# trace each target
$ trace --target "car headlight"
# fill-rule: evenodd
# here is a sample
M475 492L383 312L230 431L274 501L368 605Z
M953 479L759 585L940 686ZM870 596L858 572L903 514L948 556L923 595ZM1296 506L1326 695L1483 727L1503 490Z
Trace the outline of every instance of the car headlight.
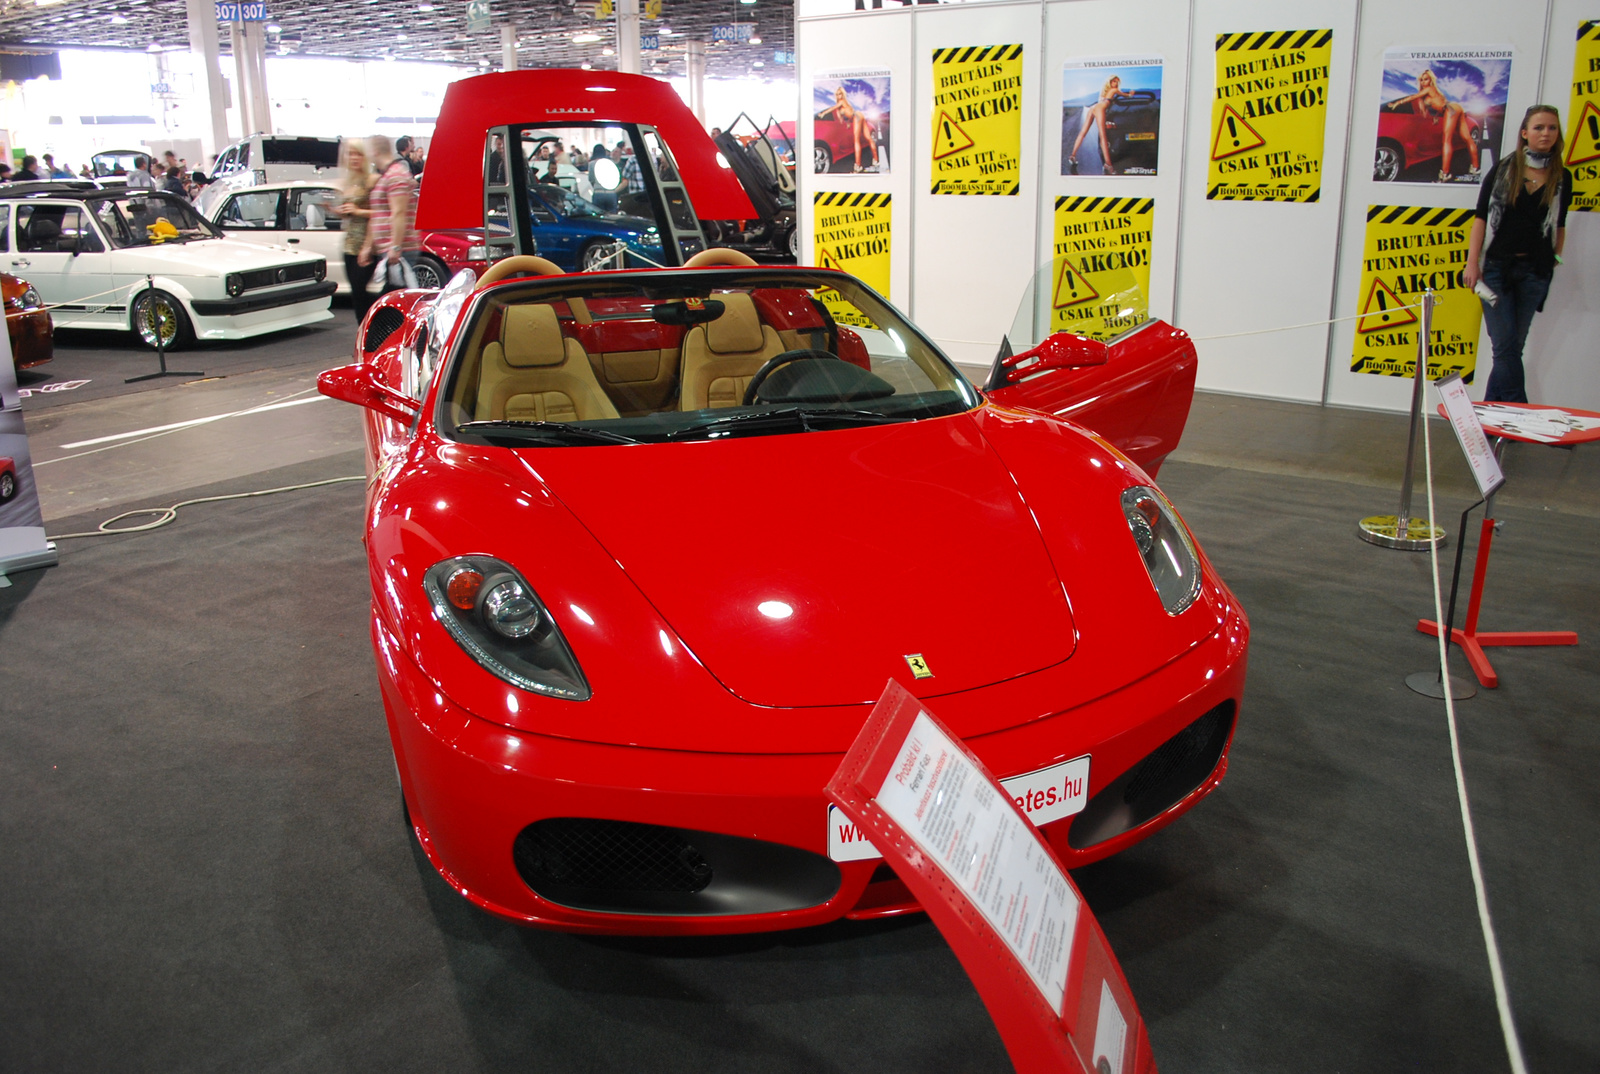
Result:
M466 259L470 261L485 261L488 257L488 249L486 245L474 245L468 247Z
M441 561L426 572L423 583L436 618L471 657L492 674L517 687L546 696L577 701L587 700L592 692L559 629L531 586L507 563L489 556L461 556Z
M659 247L663 244L659 234L654 228L638 236L637 240L641 245L655 247Z
M225 279L225 285L228 296L235 297L240 295L244 288L242 276L236 273L228 273Z
M1132 535L1156 592L1168 614L1178 615L1192 604L1200 591L1200 573L1198 557L1185 530L1171 506L1159 491L1149 486L1135 486L1122 492L1121 505Z
M327 268L325 260L319 259L316 263L314 271L314 277L317 282L323 281L326 275Z
M34 287L30 285L24 289L19 297L19 301L22 308L27 309L37 308L44 304L41 296Z

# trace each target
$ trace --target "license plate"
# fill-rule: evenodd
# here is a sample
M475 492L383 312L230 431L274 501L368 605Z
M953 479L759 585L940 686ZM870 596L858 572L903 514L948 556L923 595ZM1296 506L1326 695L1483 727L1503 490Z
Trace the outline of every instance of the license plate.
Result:
M1076 814L1086 806L1091 756L1084 755L1046 768L1001 780L1001 785L1036 827ZM837 861L869 860L883 857L877 849L836 806L829 805L828 814L828 851L831 859Z

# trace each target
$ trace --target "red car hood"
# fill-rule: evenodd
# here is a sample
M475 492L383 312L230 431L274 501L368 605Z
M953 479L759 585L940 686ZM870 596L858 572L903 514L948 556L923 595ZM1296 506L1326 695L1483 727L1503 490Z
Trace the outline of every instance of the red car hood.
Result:
M1067 660L1077 644L1070 607L1039 531L1005 466L965 415L884 427L642 447L562 449L522 453L524 459L599 541L713 676L742 700L767 706L819 706L871 702L891 674L907 680L918 655L933 676L918 693L934 697L1018 676Z

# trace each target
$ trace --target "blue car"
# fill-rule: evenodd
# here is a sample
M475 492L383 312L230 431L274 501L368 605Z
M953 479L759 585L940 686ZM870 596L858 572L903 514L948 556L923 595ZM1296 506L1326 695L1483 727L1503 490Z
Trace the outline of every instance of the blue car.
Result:
M553 184L540 184L531 187L532 232L540 255L567 271L588 271L599 268L647 267L662 263L662 246L657 227L652 221L636 216L606 213L580 195ZM635 257L609 260L619 242Z

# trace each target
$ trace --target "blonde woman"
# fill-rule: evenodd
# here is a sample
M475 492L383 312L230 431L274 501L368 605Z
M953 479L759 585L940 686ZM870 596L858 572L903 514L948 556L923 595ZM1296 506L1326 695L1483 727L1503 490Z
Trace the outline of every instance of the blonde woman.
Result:
M1112 165L1108 137L1106 131L1108 109L1117 96L1132 96L1134 92L1122 90L1120 76L1113 76L1104 83L1097 102L1085 109L1080 129L1069 158L1073 174L1077 174L1077 155L1091 126L1097 125L1102 158L1102 170L1105 175L1116 174Z
M1450 100L1438 86L1436 77L1431 69L1425 69L1418 75L1418 92L1389 102L1386 106L1390 111L1397 111L1409 104L1415 113L1429 118L1430 122L1440 122L1442 127L1442 153L1438 181L1450 181L1456 137L1460 135L1468 151L1470 163L1469 174L1476 176L1480 169L1479 147L1471 134L1475 121L1467 116L1460 104Z
M817 114L816 118L850 124L852 128L855 172L876 171L879 167L878 153L875 142L875 125L851 104L842 85L835 89L835 105ZM863 146L871 152L872 160L870 166L863 163Z
M343 220L345 269L351 290L352 309L358 324L363 321L368 308L375 299L367 290L377 267L370 255L363 257L371 214L370 193L376 179L364 147L358 140L346 138L343 142L343 162L344 179L339 191L341 202L337 211Z

